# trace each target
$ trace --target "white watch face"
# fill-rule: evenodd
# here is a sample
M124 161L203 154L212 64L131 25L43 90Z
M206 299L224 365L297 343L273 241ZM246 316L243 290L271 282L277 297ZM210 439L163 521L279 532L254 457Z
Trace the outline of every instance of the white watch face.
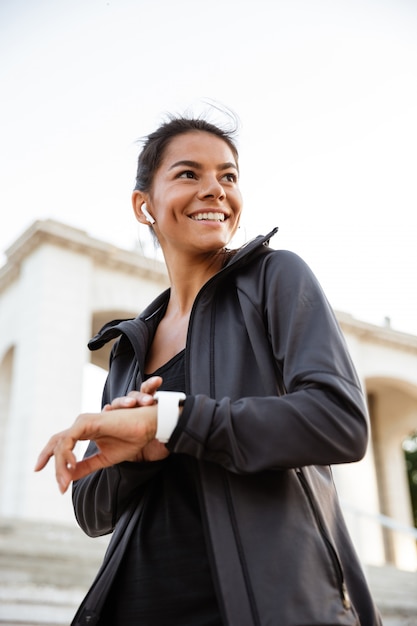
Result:
M162 443L166 443L174 430L179 418L179 402L184 400L186 396L183 392L167 391L157 391L154 396L158 403L157 414L157 431L155 437L157 439Z

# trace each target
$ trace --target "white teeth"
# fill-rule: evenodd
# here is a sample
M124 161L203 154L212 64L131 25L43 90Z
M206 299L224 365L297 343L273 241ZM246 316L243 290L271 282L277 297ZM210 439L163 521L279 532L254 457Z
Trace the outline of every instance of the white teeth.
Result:
M201 213L191 216L193 220L199 221L206 220L215 221L219 221L223 222L225 218L225 214L218 212L209 212L205 213Z

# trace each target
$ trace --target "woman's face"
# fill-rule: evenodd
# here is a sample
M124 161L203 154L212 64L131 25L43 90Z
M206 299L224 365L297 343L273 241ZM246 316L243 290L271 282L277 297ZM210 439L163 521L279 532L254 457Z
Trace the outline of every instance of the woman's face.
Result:
M173 138L168 145L161 163L154 176L151 190L146 199L148 210L155 219L154 228L161 246L164 251L170 248L200 252L216 251L226 246L237 230L242 207L242 200L238 184L238 169L232 150L223 139L204 131L192 131Z

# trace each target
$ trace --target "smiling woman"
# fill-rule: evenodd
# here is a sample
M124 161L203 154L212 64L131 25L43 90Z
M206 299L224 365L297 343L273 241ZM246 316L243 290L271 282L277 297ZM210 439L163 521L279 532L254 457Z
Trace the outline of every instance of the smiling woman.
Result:
M314 274L296 254L271 249L268 244L276 229L231 252L227 247L239 224L242 208L237 150L231 135L202 119L172 118L147 138L138 161L137 183L132 198L135 219L155 233L164 255L171 285L135 319L110 322L88 344L94 351L118 336L112 350L101 414L82 414L67 430L54 435L41 453L36 469L40 470L55 455L56 475L62 492L73 482L73 503L79 525L92 537L115 531L103 565L73 621L74 626L93 623L102 626L263 626L269 624L287 626L378 626L380 621L342 517L329 464L354 462L364 455L367 442L367 414L362 390L335 317ZM72 450L80 440L91 440L84 458L78 462Z

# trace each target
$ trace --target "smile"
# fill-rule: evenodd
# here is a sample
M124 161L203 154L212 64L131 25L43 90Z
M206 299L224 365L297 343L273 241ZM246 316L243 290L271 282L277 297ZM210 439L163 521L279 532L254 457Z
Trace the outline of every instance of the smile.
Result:
M206 220L213 221L218 221L222 222L225 220L225 216L223 213L219 212L206 212L202 213L199 213L191 216L191 219L198 221L202 221Z

